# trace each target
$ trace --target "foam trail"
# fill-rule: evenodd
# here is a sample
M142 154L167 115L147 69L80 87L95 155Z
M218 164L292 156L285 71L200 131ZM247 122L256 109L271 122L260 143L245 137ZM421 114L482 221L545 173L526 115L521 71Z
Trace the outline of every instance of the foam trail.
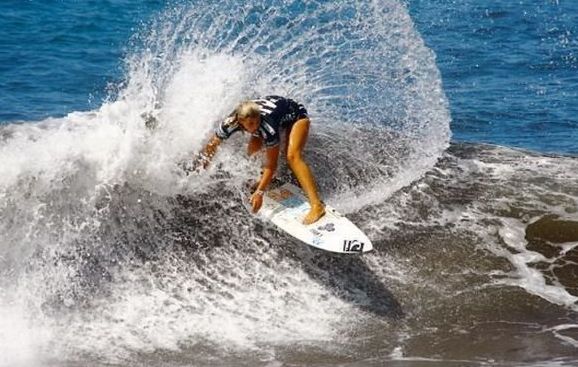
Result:
M499 229L499 233L508 246L516 250L517 253L508 255L509 260L515 267L517 271L516 278L509 278L503 281L504 283L521 287L530 293L543 298L552 303L564 306L574 310L578 310L578 297L572 295L560 285L548 285L544 276L539 270L531 268L529 264L540 261L545 262L549 262L549 260L541 254L526 249L527 243L525 239L525 226L517 220L510 218L501 219L505 226Z

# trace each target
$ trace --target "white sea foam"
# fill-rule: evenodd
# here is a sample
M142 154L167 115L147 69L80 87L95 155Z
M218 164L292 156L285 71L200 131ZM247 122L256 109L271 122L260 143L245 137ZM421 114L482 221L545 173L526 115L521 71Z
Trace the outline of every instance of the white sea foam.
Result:
M568 307L574 310L578 310L578 297L572 295L563 287L559 285L548 285L543 273L536 269L531 267L531 264L539 261L546 262L550 261L541 254L526 249L527 243L525 239L525 225L519 221L511 218L502 218L503 226L499 231L501 237L505 242L509 246L517 251L507 254L508 259L516 269L515 275L503 280L504 283L521 287L530 293L534 294L547 300L552 303Z
M210 270L197 268L193 265L176 265L167 263L162 275L151 275L153 271L146 267L123 272L111 291L111 295L89 315L67 319L57 329L60 336L54 346L64 353L84 353L101 356L118 363L133 353L159 350L176 351L203 343L225 346L230 350L253 350L261 355L270 347L278 344L295 343L305 345L334 340L345 319L354 320L357 313L353 307L331 295L329 291L310 279L308 275L298 270L293 262L268 263L268 253L249 260L241 253L226 252L219 258L229 266L232 271L225 271L220 264L211 264Z
M558 338L564 342L578 349L578 340L567 335L562 334L561 332L568 330L574 331L578 330L578 324L561 324L563 325L558 325L554 327L548 328L544 331L551 332Z
M0 367L34 367L42 365L41 360L42 348L50 341L53 336L50 330L41 326L37 325L22 305L12 301L10 304L0 303Z

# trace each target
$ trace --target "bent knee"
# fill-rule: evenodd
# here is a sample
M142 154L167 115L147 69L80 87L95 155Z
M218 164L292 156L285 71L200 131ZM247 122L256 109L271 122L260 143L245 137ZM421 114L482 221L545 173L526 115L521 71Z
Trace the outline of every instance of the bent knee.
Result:
M288 151L287 154L287 160L289 163L290 164L297 162L302 161L302 157L301 152L297 151Z

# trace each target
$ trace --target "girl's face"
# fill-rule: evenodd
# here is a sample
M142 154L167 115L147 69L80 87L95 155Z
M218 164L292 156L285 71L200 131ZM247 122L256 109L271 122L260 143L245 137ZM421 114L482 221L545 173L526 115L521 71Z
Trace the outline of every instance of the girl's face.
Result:
M257 117L253 117L239 118L239 122L243 128L245 130L250 133L255 133L259 127L260 123L260 116L255 116Z

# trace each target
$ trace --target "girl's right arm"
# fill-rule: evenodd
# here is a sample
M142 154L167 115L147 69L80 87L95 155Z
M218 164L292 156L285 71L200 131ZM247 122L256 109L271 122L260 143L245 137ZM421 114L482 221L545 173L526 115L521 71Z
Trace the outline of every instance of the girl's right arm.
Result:
M213 136L213 137L205 147L198 157L198 161L204 170L207 168L213 157L216 153L218 148L222 141L223 140L216 135Z

